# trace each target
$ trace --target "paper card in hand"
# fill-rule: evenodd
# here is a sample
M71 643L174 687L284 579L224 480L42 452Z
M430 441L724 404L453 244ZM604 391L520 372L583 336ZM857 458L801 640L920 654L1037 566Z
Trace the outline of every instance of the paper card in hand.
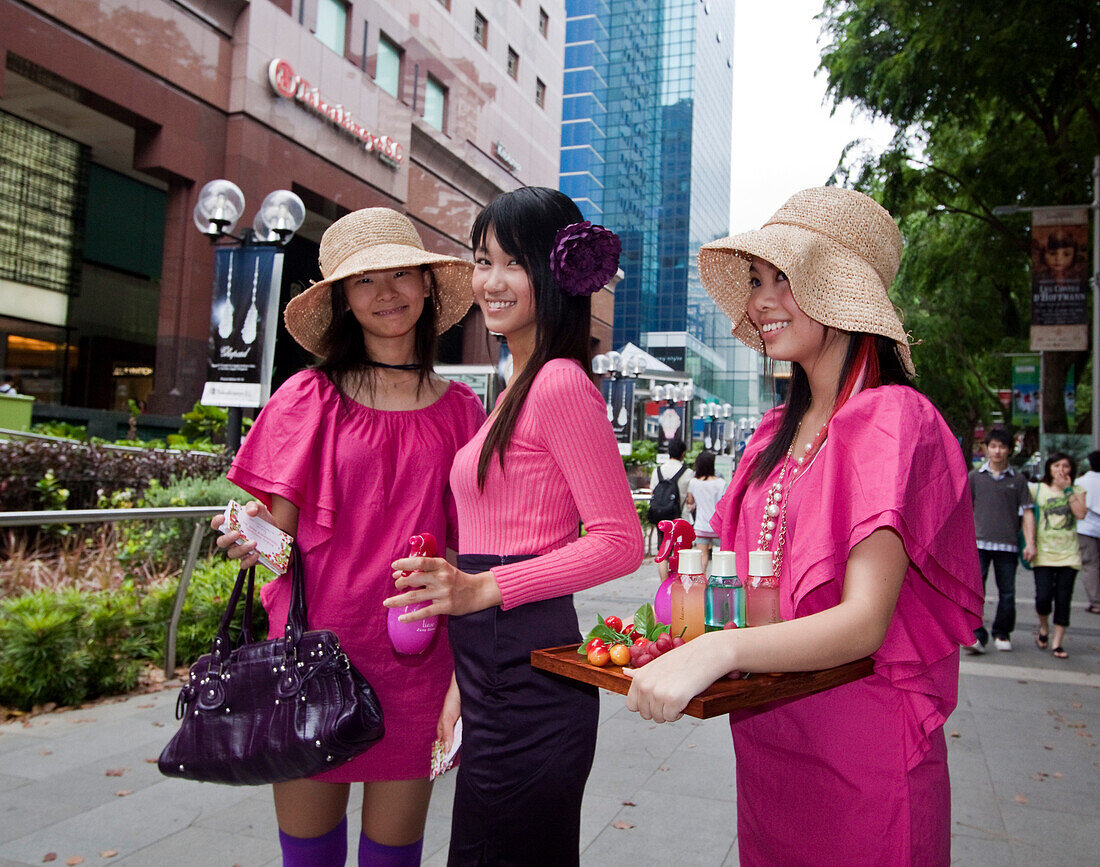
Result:
M430 780L433 780L452 768L456 756L461 746L462 726L462 721L460 717L455 724L452 743L450 750L445 750L443 739L437 739L432 745Z
M223 522L220 529L222 533L234 531L239 532L241 542L256 542L260 562L273 572L280 575L286 572L289 566L291 547L294 538L261 518L249 516L242 505L231 499L225 510Z

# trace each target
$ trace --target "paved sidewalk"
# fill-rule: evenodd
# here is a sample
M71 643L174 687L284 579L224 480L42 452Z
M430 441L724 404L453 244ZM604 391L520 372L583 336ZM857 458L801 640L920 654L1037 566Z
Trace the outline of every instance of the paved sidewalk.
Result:
M207 785L163 778L153 762L174 727L175 688L166 691L0 725L0 865L42 864L48 853L56 853L56 865L80 855L84 865L119 864L158 867L221 865L278 865L280 860L269 790ZM1066 644L1071 658L1062 662L1035 648L1029 573L1020 572L1016 651L963 658L959 705L946 727L953 784L953 862L965 865L1014 865L1097 864L1100 838L1100 620L1076 604ZM733 752L725 718L656 726L626 711L622 697L604 693L595 766L586 791L582 829L583 865L724 865L737 863ZM629 615L657 586L656 568L648 561L636 574L577 596L582 630L594 621L595 613ZM445 865L454 774L447 774L435 787L425 842L425 865ZM357 831L352 820L350 854L353 864ZM987 621L996 601L987 599Z

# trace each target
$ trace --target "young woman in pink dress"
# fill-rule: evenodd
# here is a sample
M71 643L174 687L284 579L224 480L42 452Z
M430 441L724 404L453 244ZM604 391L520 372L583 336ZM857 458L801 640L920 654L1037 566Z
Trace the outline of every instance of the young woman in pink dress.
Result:
M959 646L971 643L983 603L965 462L956 440L936 409L908 383L913 371L907 336L886 292L899 267L902 237L887 211L862 193L825 187L795 194L763 228L703 246L698 260L701 279L744 343L793 369L788 402L765 416L712 520L724 548L736 551L739 573L746 574L749 550L770 550L779 580L782 623L703 635L635 672L627 706L658 722L676 719L689 699L725 673L817 670L871 655L875 669L870 677L817 694L731 714L736 756L738 844L742 864L948 865L950 858L950 794L943 724L957 702Z
M475 258L474 294L489 329L506 337L513 359L513 375L489 419L457 456L450 476L457 503L462 547L457 569L441 559L407 558L393 563L398 592L388 606L427 600L432 604L407 618L450 613L450 636L457 678L440 721L440 733L449 740L458 714L462 717L462 750L453 811L449 865L547 864L562 867L578 863L581 798L594 755L599 699L596 689L558 679L530 667L530 650L579 642L580 634L571 593L633 572L643 557L642 534L604 401L589 376L590 296L615 276L619 239L605 229L585 222L573 201L556 190L521 187L494 200L476 220L472 233Z
M345 765L313 778L276 784L273 791L285 866L344 867L347 847L346 814L351 782L364 783L358 863L399 867L418 864L431 788L429 777L431 744L454 667L443 624L427 650L415 656L397 654L388 637L383 599L392 591L390 562L408 551L409 536L428 531L457 551L457 522L448 477L454 455L485 419L482 403L467 386L442 380L433 373L435 337L461 319L472 301L469 262L425 251L413 224L405 216L384 207L355 211L328 227L320 245L322 279L288 303L285 319L289 333L321 362L289 378L265 406L236 457L228 477L260 500L245 507L295 536L304 560L309 627L333 629L350 659L372 684L382 704L386 731L382 740ZM272 636L284 632L290 598L289 574L262 588ZM237 544L237 533L228 533L218 543L246 567L256 562L253 546Z

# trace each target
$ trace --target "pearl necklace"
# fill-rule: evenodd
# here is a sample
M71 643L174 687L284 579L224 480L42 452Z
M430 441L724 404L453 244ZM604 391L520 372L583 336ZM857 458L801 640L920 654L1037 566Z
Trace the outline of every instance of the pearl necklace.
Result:
M813 440L804 447L804 454L797 459L791 469L789 482L784 496L784 480L793 455L794 447L798 440L802 422L800 421L787 453L784 458L778 479L772 485L767 494L758 539L758 550L767 550L775 535L776 518L779 518L778 537L773 555L774 575L779 575L785 538L787 504L790 497L790 490L800 471L806 467L824 440L827 432L828 420L821 428Z

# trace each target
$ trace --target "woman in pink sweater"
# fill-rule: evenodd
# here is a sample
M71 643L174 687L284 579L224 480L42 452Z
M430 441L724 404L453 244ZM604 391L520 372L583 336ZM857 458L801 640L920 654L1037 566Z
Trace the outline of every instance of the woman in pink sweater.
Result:
M431 604L403 620L447 613L457 675L440 718L440 734L450 741L459 710L463 719L462 754L453 811L449 864L576 864L579 860L580 804L596 745L598 692L533 670L529 663L531 649L579 642L580 634L571 594L633 571L643 559L642 536L604 402L589 376L590 295L608 282L617 270L619 241L610 231L586 222L570 198L546 188L522 188L500 196L478 216L471 234L475 253L474 294L490 331L505 335L514 361L513 376L486 424L456 456L450 479L458 507L461 550L457 568L438 558L406 558L393 563L400 595L386 601L391 606L429 600Z

